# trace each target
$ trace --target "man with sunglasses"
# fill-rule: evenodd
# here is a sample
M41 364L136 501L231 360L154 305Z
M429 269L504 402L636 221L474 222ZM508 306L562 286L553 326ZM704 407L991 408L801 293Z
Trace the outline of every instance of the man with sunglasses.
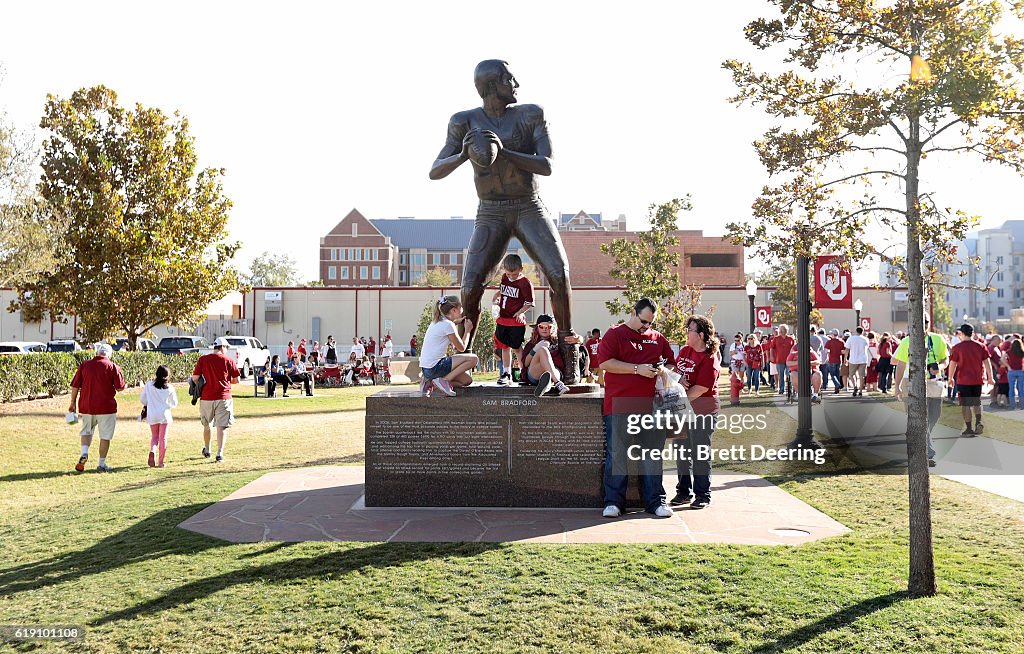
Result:
M642 298L636 304L630 316L625 322L608 328L598 347L599 368L605 372L604 420L606 437L606 457L604 469L604 517L613 518L623 515L628 481L628 448L636 443L644 454L664 448L664 435L663 431L640 429L638 434L630 435L627 430L630 415L651 415L655 390L655 382L660 364L675 359L669 340L653 329L657 305L649 298ZM674 514L666 502L661 459L644 455L640 460L641 497L646 511L663 519Z

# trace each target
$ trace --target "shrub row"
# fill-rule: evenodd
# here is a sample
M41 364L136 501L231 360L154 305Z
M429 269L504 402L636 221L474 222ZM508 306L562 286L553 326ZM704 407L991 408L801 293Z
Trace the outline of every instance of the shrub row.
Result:
M80 363L93 356L93 351L77 351L4 355L0 357L0 402L7 402L13 399L50 396L69 393L70 383ZM172 356L154 352L114 352L112 359L121 369L127 386L137 386L152 378L157 367L162 364L169 367L171 381L184 381L191 375L199 355L195 354Z

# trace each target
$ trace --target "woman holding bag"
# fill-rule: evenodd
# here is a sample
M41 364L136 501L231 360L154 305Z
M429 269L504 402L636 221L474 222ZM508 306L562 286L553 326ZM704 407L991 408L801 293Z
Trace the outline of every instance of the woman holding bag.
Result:
M671 505L689 504L691 509L703 509L711 503L711 461L708 456L698 457L696 449L700 446L711 447L712 437L720 407L718 398L717 385L721 367L718 341L712 321L704 315L694 315L687 320L687 343L680 351L675 363L675 371L681 375L680 384L685 388L695 416L689 425L689 437L685 445L689 456L678 461L678 484Z

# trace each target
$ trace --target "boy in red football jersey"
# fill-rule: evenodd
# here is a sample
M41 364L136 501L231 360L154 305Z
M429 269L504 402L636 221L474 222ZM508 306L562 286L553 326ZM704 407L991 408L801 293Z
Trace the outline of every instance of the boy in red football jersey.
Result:
M504 386L512 383L511 367L512 363L512 351L515 351L517 361L522 362L523 356L522 348L525 338L526 320L524 316L534 305L533 287L531 281L523 273L523 263L519 255L509 254L502 261L503 271L499 292L495 294L493 304L500 308L496 319L495 338L506 347L501 349L503 372L496 383Z

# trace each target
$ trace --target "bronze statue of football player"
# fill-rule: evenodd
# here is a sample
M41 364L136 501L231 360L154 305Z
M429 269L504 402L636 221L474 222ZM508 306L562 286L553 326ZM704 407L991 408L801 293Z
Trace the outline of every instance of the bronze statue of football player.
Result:
M538 175L550 175L552 150L542 107L531 104L517 104L516 91L519 85L503 60L486 60L477 65L474 75L476 88L483 100L483 106L454 114L449 123L446 142L430 170L430 180L442 179L468 160L472 163L475 184L480 203L465 265L461 290L463 306L473 325L478 325L484 286L503 257L511 238L516 237L547 279L551 292L553 314L558 327L558 346L564 362L563 381L567 384L579 383L579 338L571 328L571 289L567 257L559 235L538 195ZM468 336L471 345L476 327Z

